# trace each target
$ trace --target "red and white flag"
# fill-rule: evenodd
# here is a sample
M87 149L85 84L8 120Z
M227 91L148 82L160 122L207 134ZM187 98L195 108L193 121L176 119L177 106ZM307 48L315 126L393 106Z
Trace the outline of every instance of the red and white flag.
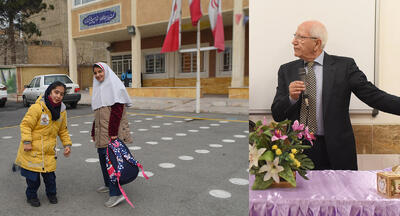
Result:
M180 38L179 38L181 14L181 0L173 0L171 15L168 25L167 32L162 48L161 53L168 52L172 52L178 50L180 45Z
M190 10L191 19L192 23L193 26L197 26L198 21L199 21L202 16L201 5L201 1L199 0L189 0Z
M222 15L221 10L221 5L222 1L220 0L210 0L208 11L209 15L210 23L212 31L214 38L214 45L218 50L218 52L224 51L225 48L224 43L224 31Z

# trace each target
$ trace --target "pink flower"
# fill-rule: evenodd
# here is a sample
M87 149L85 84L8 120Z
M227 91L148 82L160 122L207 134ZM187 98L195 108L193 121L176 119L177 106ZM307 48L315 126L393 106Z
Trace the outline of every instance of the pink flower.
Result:
M298 120L297 120L293 123L292 127L293 131L300 131L304 130L304 124L300 124Z
M271 139L271 141L275 141L281 139L279 140L284 140L289 137L285 135L282 135L282 132L279 130L275 130L274 133L274 135Z
M265 116L264 115L263 124L263 125L267 125L267 120Z
M312 146L313 144L312 140L315 140L316 139L314 135L314 134L309 132L309 128L307 127L306 127L303 133L305 139L309 141L311 144Z
M261 128L258 133L258 137L259 136L264 132Z

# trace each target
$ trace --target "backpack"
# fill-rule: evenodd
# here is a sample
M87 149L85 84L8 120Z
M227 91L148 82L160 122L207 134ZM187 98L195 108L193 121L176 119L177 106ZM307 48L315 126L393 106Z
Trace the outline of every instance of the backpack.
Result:
M111 183L118 184L118 187L128 203L134 208L133 204L129 200L121 186L128 183L134 181L138 175L139 167L142 171L142 176L148 179L147 175L144 173L142 165L136 160L134 158L131 153L127 147L119 138L115 140L111 140L107 148L106 163L107 171L109 175Z

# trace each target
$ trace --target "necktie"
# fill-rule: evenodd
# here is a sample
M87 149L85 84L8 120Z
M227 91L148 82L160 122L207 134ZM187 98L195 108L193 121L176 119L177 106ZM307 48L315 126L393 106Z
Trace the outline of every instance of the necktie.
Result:
M305 98L303 97L300 114L300 122L304 124L309 127L309 131L314 133L314 135L317 131L316 109L316 82L315 73L313 69L313 66L314 62L308 62L307 65L308 72L306 76L306 89L305 93L309 96L308 97L309 106L307 107L305 102Z

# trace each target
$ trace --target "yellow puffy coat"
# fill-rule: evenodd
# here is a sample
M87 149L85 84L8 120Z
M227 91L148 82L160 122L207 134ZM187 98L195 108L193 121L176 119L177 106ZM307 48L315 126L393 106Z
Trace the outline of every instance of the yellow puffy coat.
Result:
M57 141L57 136L59 136L62 142L64 147L71 145L71 140L67 128L67 117L64 103L61 104L61 109L60 118L56 121L51 120L52 118L50 110L47 107L42 97L39 97L35 104L31 105L28 111L25 115L20 125L21 133L21 140L16 160L16 164L25 169L36 172L52 172L56 170L56 151L55 149ZM32 151L24 151L24 141L30 141L32 145Z

